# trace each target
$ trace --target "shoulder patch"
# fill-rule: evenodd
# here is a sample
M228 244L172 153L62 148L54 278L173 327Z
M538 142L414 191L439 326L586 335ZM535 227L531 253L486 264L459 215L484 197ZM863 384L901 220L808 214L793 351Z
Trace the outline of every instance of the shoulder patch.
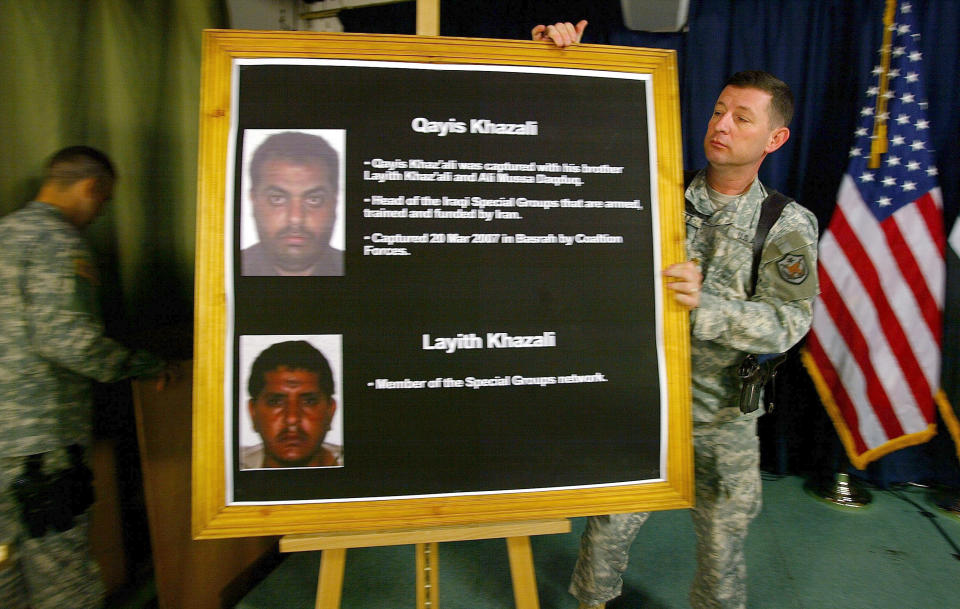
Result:
M780 277L787 282L796 285L803 283L809 275L810 269L805 257L801 254L794 254L792 253L785 256L777 262L777 267Z
M92 264L90 260L83 258L74 258L74 271L77 276L85 279L95 286L99 286L100 282L97 269L94 264Z

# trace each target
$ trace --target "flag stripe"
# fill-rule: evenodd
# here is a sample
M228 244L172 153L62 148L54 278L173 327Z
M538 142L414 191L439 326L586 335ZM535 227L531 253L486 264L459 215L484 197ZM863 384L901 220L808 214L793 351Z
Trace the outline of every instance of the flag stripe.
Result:
M917 305L922 312L934 341L939 345L941 332L939 302L943 302L944 268L942 263L943 255L942 234L942 212L936 208L934 199L929 194L917 199L916 205L904 207L891 217L896 223L884 222L883 226L893 253L899 263L908 287L913 289ZM932 375L930 384L935 385L937 379ZM939 233L941 237L939 245L936 237ZM933 214L926 211L933 206Z
M871 292L874 302L885 307L883 313L891 324L899 324L914 354L939 353L939 345L928 327L917 313L918 306L908 283L899 271L900 266L889 247L886 235L867 206L858 189L852 187L854 181L845 176L840 189L838 212L835 217L840 225L836 230L845 232L838 239L856 250L856 254L848 254L858 272L869 272L876 280L880 291ZM937 379L928 377L927 383L936 385ZM848 297L857 298L860 294L847 292ZM831 260L824 260L824 265L829 265ZM895 346L903 343L893 340Z
M824 373L820 377L825 404L840 433L841 439L845 444L853 444L848 449L858 455L869 449L863 438L873 438L875 442L883 443L887 437L879 426L875 416L870 416L872 428L880 432L870 433L871 425L861 423L854 402L850 397L835 370L830 364L831 360L816 335L810 335L805 343L804 356L814 359L814 373ZM860 430L869 430L862 434L856 433ZM868 410L868 415L873 415L872 411Z
M928 330L933 335L934 329L933 324L939 322L938 312L918 264L912 255L910 248L901 232L897 223L888 220L881 225L892 256L904 280L902 288L912 290L917 310L921 312L921 317L927 325ZM894 220L899 216L895 215L890 218Z
M849 376L858 379L854 386L859 388L862 384L862 390L850 391L872 405L874 413L887 436L892 437L903 433L903 429L895 414L885 383L876 373L876 369L870 358L870 346L856 319L837 292L829 272L824 269L819 276L821 292L826 311L832 319L838 340L824 344L837 357L830 358L836 361L838 357L843 363L842 371L845 379ZM905 382L894 382L891 388L896 398L910 399L904 390ZM888 349L877 349L876 354L889 357ZM870 315L861 310L863 314L860 318L861 322ZM879 334L875 332L867 332L871 335L879 338Z
M884 394L891 401L873 402L874 407L885 411L889 408L897 410L901 425L910 430L923 421L917 421L916 404L922 402L929 388L909 343L908 335L900 323L901 316L895 313L882 284L882 277L873 266L864 245L856 237L843 212L854 206L845 204L834 216L831 226L832 239L844 250L844 259L824 257L824 270L830 271L839 266L844 272L844 282L837 293L829 293L821 287L824 299L844 301L846 307L853 303L853 315L849 315L849 323L862 326L863 332L869 339L850 347L862 366L873 365L885 373L878 381L885 389ZM886 269L885 276L896 275L896 263L892 261L880 267ZM925 325L914 316L906 320L909 325L921 328ZM849 260L859 261L857 266L842 264ZM887 286L897 288L901 286L888 279ZM843 329L844 323L834 315L837 325ZM875 246L872 251L885 249ZM868 395L874 400L875 392Z
M938 186L918 200L920 213L924 216L927 234L917 234L917 241L910 240L911 247L916 251L932 294L942 310L945 301L946 283L946 251L947 247L942 199L942 192ZM937 333L938 341L942 334L942 327L937 326Z
M818 333L810 335L807 340L807 349L814 355L829 395L824 397L824 402L833 401L840 414L847 423L846 427L853 433L852 438L859 452L866 451L868 441L871 445L882 444L891 436L885 431L876 411L871 408L863 408L859 406L870 402L865 399L866 391L866 382L859 368L855 364L845 343L840 336L829 315L823 312L823 319L817 319ZM844 361L844 371L838 371L831 365L831 361Z
M831 268L821 267L820 282L822 302L818 303L817 311L828 315L831 332L822 339L833 361L841 362L844 373L856 376L856 387L863 387L862 391L849 390L857 399L857 403L873 403L875 414L889 434L901 433L900 424L895 417L889 396L895 401L912 401L906 389L906 381L897 369L886 378L877 378L874 366L883 366L894 360L879 318L871 300L867 298L845 301L841 293L863 294L867 289L860 283L862 279L849 264L846 253L840 250L832 233L827 233L821 244L823 257L832 259ZM814 325L819 332L826 319L815 317ZM872 344L868 344L867 337L871 337Z
M927 229L928 245L936 247L935 254L931 251L931 260L944 258L946 246L942 198L941 188L937 187L917 199L918 210L923 216ZM943 286L932 286L934 282L931 278L931 288Z

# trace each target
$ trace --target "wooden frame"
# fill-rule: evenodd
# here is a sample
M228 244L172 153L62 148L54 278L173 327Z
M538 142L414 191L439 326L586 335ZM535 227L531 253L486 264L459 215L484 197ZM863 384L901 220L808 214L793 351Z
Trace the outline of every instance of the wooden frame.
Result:
M204 33L198 195L193 481L193 533L196 538L212 538L342 531L358 531L529 520L605 513L690 507L693 495L688 316L661 285L657 297L662 304L662 348L666 367L667 421L664 434L665 476L656 481L525 492L497 492L403 498L373 497L329 502L234 504L229 503L224 402L228 323L228 291L225 286L225 201L227 188L234 60L253 58L322 58L384 62L561 68L649 75L653 93L656 156L654 174L649 178L658 195L659 260L664 266L684 259L680 130L676 61L673 51L586 45L564 51L547 44L517 41L374 35L322 34L295 32L208 31Z

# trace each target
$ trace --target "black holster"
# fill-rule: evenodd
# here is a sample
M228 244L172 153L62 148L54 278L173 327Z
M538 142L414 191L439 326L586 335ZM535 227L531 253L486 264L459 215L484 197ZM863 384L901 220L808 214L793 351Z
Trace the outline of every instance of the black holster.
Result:
M742 414L752 413L759 408L764 386L775 377L778 366L786 360L787 354L764 355L759 356L751 354L746 356L737 371L742 384L739 399L739 408Z
M48 531L62 532L71 529L75 524L75 518L83 513L92 505L94 498L92 482L93 478L92 473L83 461L83 449L79 446L73 445L68 448L70 463L69 468L50 474L43 473L43 454L35 454L27 457L23 473L11 483L11 490L20 507L21 518L31 537L41 537Z

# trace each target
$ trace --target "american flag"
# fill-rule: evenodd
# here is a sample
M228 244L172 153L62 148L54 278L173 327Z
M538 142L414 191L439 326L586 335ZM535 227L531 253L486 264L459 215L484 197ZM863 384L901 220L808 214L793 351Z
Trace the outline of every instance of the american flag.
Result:
M911 2L904 2L897 7L888 2L883 46L860 112L860 121L837 197L837 206L820 243L819 271L820 291L803 359L854 466L861 469L871 461L900 448L926 441L935 433L935 399L940 401L941 319L944 299L945 249L942 202L927 121L922 64Z

